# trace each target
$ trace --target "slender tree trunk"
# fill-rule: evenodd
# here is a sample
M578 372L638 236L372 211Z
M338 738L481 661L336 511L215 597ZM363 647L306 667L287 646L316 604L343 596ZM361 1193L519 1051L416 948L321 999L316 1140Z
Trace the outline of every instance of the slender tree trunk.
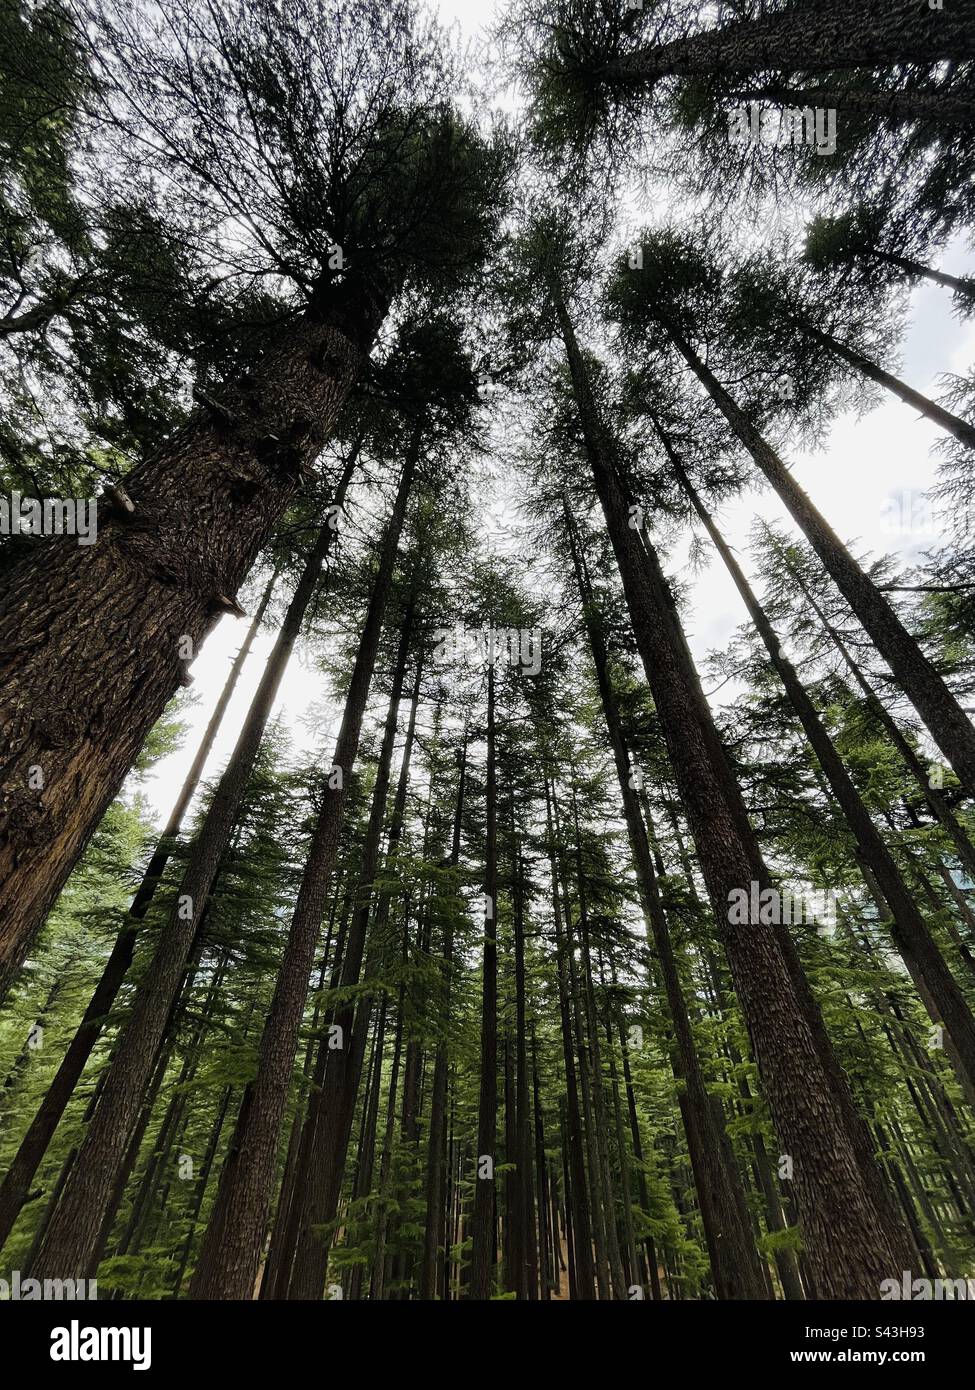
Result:
M948 835L969 877L975 882L975 846L939 791L931 786L930 774L864 675L858 663L839 633L829 621L820 604L800 574L792 565L787 555L782 555L784 563L835 647L842 657L867 702L868 708L881 725L901 755L937 821Z
M781 643L742 571L668 441L667 450L672 469L711 538L741 596L837 802L852 833L862 859L868 865L890 912L893 940L914 978L922 980L955 1046L963 1074L969 1086L975 1083L975 1019L909 890L894 859L875 826L805 688L782 651Z
M100 1035L103 1022L113 1006L132 960L139 923L143 920L166 867L185 814L200 779L224 715L269 602L277 573L270 579L244 641L236 657L195 756L127 913L127 921L115 940L100 979L73 1038L0 1187L0 1248L7 1238L35 1174Z
M444 1198L444 1145L447 1103L448 1057L445 1037L441 1035L437 1045L432 1085L425 1198L426 1206L424 1245L418 1297L427 1300L436 1298L439 1249L445 1243ZM442 1028L446 1029L450 1017L452 988L454 925L454 905L449 903L444 906L444 936L442 970ZM467 763L467 733L466 728L461 753L450 852L446 868L456 868L459 861Z
M331 771L326 777L323 806L314 831L263 1039L248 1112L240 1115L234 1137L235 1161L224 1172L191 1287L194 1298L250 1298L253 1292L272 1193L280 1125L289 1092L314 953L339 844L345 798L358 752L362 724L419 449L420 434L417 426L407 452L394 507L381 547L381 556L350 681Z
M834 336L822 330L805 318L790 314L787 321L804 335L833 355L854 368L864 376L885 388L906 404L917 410L920 415L948 433L968 448L975 449L975 427L888 372L863 354Z
M739 1174L725 1163L719 1134L716 1130L717 1117L703 1077L667 923L660 898L647 835L622 734L619 711L608 668L608 659L594 598L567 503L563 503L568 537L610 746L613 753L622 804L647 926L650 930L663 982L675 1040L672 1063L679 1090L679 1102L718 1299L763 1297L760 1265L751 1232L742 1222L740 1213L747 1208Z
M566 1222L572 1233L573 1298L589 1301L594 1297L595 1268L593 1258L591 1217L587 1192L583 1135L569 1006L569 976L552 816L550 786L546 777L546 846L550 862L552 907L556 941L556 966L559 996L560 1019L566 1084L565 1125Z
M477 1300L488 1300L492 1293L495 1245L495 1184L497 1113L497 931L498 906L495 674L493 662L489 662L487 676L487 745L484 901L485 905L482 959L482 984L477 1149L475 1161L469 1296ZM488 1163L492 1167L489 1175L482 1171L482 1165Z
M684 358L790 512L894 674L958 776L969 795L975 795L975 730L938 672L875 585L868 578L792 476L780 458L676 328L669 322L663 324Z
M637 643L659 715L677 783L691 823L704 876L783 1152L791 1156L804 1238L821 1292L828 1297L878 1298L881 1282L897 1264L906 1237L881 1189L879 1172L870 1176L852 1097L833 1053L787 934L758 922L739 930L728 922L732 894L772 886L725 751L719 739L654 551L638 539L614 466L612 446L604 434L581 353L561 295L553 290L592 472L618 564Z
M109 509L101 498L97 543L80 547L68 536L34 546L9 577L0 605L0 923L0 993L1 997L83 848L128 773L147 735L186 673L186 663L232 598L329 435L386 310L376 305L364 317L359 334L307 318L283 331L248 377L227 384L221 406L202 409L132 473L125 484L135 510Z
M319 1298L326 1274L331 1235L324 1234L337 1212L373 1005L371 994L361 998L357 1008L345 1004L335 1017L343 1031L343 1047L331 1054L321 1090L306 1121L308 1150L307 1175L298 1209L294 1259L287 1297L310 1299ZM343 989L351 989L360 982L360 973L367 982L381 976L387 953L387 924L392 892L384 889L379 895L370 929L368 900L364 900L350 933L342 977ZM419 661L397 788L387 835L386 870L391 871L403 829L422 667ZM362 873L363 886L373 881L378 863L378 839L372 848L372 821L367 831L370 877ZM381 829L386 797L384 788L379 801L374 796L373 812ZM368 931L369 948L363 973L362 958Z
M115 1172L123 1161L129 1136L137 1120L141 1098L183 978L184 968L238 814L278 688L313 593L322 563L335 537L334 527L327 522L322 528L301 577L228 766L223 773L192 851L169 920L160 933L158 945L109 1069L101 1097L37 1259L39 1268L55 1272L47 1277L65 1277L64 1271L84 1267L93 1250L110 1198ZM343 474L340 491L349 484L351 459Z

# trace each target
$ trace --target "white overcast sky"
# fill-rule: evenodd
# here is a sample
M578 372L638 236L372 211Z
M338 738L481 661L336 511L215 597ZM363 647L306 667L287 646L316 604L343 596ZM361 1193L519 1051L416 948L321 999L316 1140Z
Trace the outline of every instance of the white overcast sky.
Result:
M793 451L789 456L798 479L839 534L861 551L898 553L909 560L931 546L938 536L932 526L901 528L896 517L911 514L910 500L931 485L936 468L930 453L939 433L890 396L859 420L851 414L838 417L824 446L812 455ZM927 394L935 393L942 372L967 373L975 356L975 322L960 323L952 314L951 297L944 291L927 284L914 293L908 330L901 346L900 376ZM201 698L186 716L190 727L182 749L158 765L144 787L158 823L167 815L236 651L245 634L246 622L223 618L193 666L194 690ZM745 620L744 609L718 559L691 579L686 619L690 644L699 662L712 649L725 645L734 629ZM219 771L230 754L274 637L270 632L257 637L206 770L207 777ZM276 712L304 740L308 739L307 712L329 697L322 678L297 656L284 676ZM722 527L748 568L747 536L755 516L786 521L785 512L772 495L747 493L721 510ZM458 21L465 36L473 37L494 11L490 0L438 0L444 21ZM939 267L955 274L975 274L975 259L960 242L948 249ZM683 563L679 546L668 557L672 570ZM333 725L315 730L315 741L336 731Z

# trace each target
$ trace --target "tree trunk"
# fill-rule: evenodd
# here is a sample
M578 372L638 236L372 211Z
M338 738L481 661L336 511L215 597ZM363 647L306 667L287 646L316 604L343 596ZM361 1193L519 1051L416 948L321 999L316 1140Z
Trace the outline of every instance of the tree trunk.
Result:
M618 707L609 671L607 653L593 594L578 543L574 522L564 499L566 527L609 741L614 759L623 810L646 923L649 929L661 973L676 1044L671 1059L678 1086L678 1097L718 1299L754 1299L764 1297L760 1266L751 1231L740 1218L747 1205L738 1172L725 1163L717 1127L718 1119L704 1081L668 927L660 899L647 833L642 818L631 769L623 738Z
M595 1268L593 1258L592 1228L586 1181L584 1146L569 1004L569 978L565 938L562 922L562 912L549 782L546 776L546 846L550 864L553 920L556 940L556 964L566 1088L565 1123L566 1223L572 1234L573 1298L589 1301L594 1298Z
M700 32L665 43L636 49L609 63L601 75L608 84L621 86L650 85L669 75L711 77L738 72L792 71L813 72L882 67L906 63L931 64L945 60L966 61L971 55L971 14L968 2L933 12L920 0L861 0L853 17L845 0L796 0L779 10Z
M0 606L0 887L0 997L4 993L66 878L130 768L217 615L234 595L296 490L299 473L310 466L329 436L382 317L378 309L357 338L332 325L303 320L283 331L250 376L226 387L224 403L202 408L125 481L135 509L110 513L103 496L97 543L79 547L68 537L36 543L10 576Z
M968 448L975 449L975 426L962 419L882 368L866 356L804 318L790 314L787 321L804 335L869 379L880 385L916 410L920 415L948 433Z
M101 1033L102 1024L112 1008L132 961L139 922L144 918L169 859L184 816L198 784L218 730L267 607L277 573L271 577L216 704L202 740L127 913L128 920L116 938L101 977L63 1059L23 1139L0 1188L0 1243L2 1247L17 1217L32 1180Z
M762 83L754 87L732 92L730 96L740 101L767 101L794 109L810 108L865 115L873 118L888 119L898 124L927 119L942 127L946 124L969 124L975 122L975 98L936 86L891 90L848 87L793 87L787 84Z
M184 969L229 839L258 753L271 708L335 530L326 522L308 559L231 758L219 782L188 863L168 921L159 934L159 942L108 1071L103 1091L45 1240L38 1253L39 1266L56 1271L83 1267L93 1251L113 1186L114 1174L124 1159L128 1138L138 1118L140 1100L180 987ZM343 474L340 490L349 483L351 459Z
M783 654L781 644L745 576L703 504L674 451L665 440L672 469L711 538L741 596L837 802L856 842L860 858L869 866L892 918L891 929L894 943L914 979L923 981L955 1046L965 1080L970 1087L975 1081L975 1018L916 905L896 863L873 822L809 696L790 663Z
M822 608L802 577L791 564L787 556L783 556L784 563L850 671L870 710L900 753L935 818L949 836L970 879L975 883L975 846L939 791L930 785L930 774L866 678L842 637L828 619Z
M426 1205L424 1244L418 1296L426 1301L437 1296L439 1249L446 1243L444 1193L444 1143L446 1128L448 1057L445 1038L441 1035L437 1045L432 1084L425 1197ZM446 903L442 967L443 983L441 1026L446 1029L451 1009L454 927L454 906ZM459 862L467 764L467 732L465 727L460 763L450 851L446 868L456 868Z
M469 1297L478 1300L490 1299L492 1291L495 1247L495 1183L497 1115L497 930L498 910L496 729L495 724L495 666L490 660L487 675L487 745L484 903L485 912L482 960L482 983L477 1150L475 1156L471 1262L469 1276ZM481 1166L487 1160L491 1165L491 1175L482 1175Z
M326 1276L330 1235L324 1234L338 1207L374 999L367 993L355 1007L350 1000L335 1016L343 1032L343 1047L331 1053L322 1086L306 1119L307 1175L296 1214L296 1238L288 1298L319 1298ZM367 982L382 974L387 954L387 924L392 893L385 888L379 895L370 929L368 899L364 900L354 921L343 966L342 987L350 990L360 983L360 973ZM387 834L386 871L393 865L404 823L422 664L418 659L416 681L397 788ZM374 798L372 815L376 818L367 830L368 858L364 855L362 885L371 884L377 872L379 837L372 846L372 835L376 824L381 829L386 797L385 786L380 799ZM369 948L363 972L362 959L368 932Z
M242 1299L252 1297L272 1193L280 1125L289 1092L314 953L339 844L345 798L358 750L362 724L419 449L420 434L418 426L409 445L394 506L382 543L380 564L375 580L348 689L342 723L333 756L333 771L326 775L323 805L313 835L274 995L261 1044L258 1066L246 1115L242 1112L233 1138L234 1164L226 1165L190 1289L194 1298Z
M953 768L969 795L975 795L975 730L945 682L879 590L865 574L789 472L781 458L749 420L682 335L670 322L663 323L675 344L750 455L781 498L904 690Z
M702 691L654 550L637 537L615 469L612 445L603 432L584 362L561 294L552 287L593 477L617 560L638 647L662 725L676 781L693 830L701 864L779 1139L792 1163L804 1238L822 1295L833 1298L879 1298L880 1283L896 1265L907 1238L878 1190L880 1175L869 1177L851 1095L831 1049L787 934L758 921L743 929L729 924L731 894L772 887L740 793Z

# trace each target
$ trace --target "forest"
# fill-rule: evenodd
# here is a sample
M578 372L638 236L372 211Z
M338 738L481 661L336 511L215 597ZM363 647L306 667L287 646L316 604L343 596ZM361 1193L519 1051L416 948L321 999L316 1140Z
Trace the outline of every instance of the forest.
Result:
M975 0L403 0L0 0L0 1297L68 1282L97 1301L842 1301L975 1296Z

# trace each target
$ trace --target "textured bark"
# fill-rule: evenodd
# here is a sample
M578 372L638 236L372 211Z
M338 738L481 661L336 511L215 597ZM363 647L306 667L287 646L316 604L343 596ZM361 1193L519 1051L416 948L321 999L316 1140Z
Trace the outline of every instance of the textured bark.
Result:
M792 108L807 108L861 114L876 118L887 119L899 124L925 119L941 126L947 124L969 124L975 122L975 93L942 89L936 86L892 90L836 87L794 87L784 84L760 83L730 94L739 101L766 101ZM916 273L925 273L926 268L919 268Z
M0 604L0 993L5 991L84 845L118 790L149 731L184 676L188 640L194 653L215 620L221 598L234 596L295 490L301 469L311 464L329 435L382 316L377 315L358 337L335 326L303 320L283 330L250 376L227 386L216 412L202 408L125 481L135 512L114 516L100 500L98 542L81 548L69 536L35 543L10 576ZM31 768L42 769L43 790L31 790Z
M191 1286L193 1298L250 1298L254 1288L273 1188L279 1132L289 1092L314 953L339 844L345 798L358 752L361 729L419 449L417 430L406 457L394 506L381 546L381 556L348 689L342 722L332 762L342 772L339 786L328 776L322 809L314 831L260 1051L257 1071L246 1110L241 1112L233 1140L234 1162L226 1165Z
M616 769L622 807L646 922L652 938L674 1032L673 1068L678 1084L678 1096L717 1296L722 1299L763 1297L760 1263L750 1229L740 1215L747 1207L739 1174L725 1162L718 1126L721 1122L705 1085L668 926L662 906L647 835L624 742L616 697L608 668L607 653L593 594L567 503L565 514L572 558L608 736Z
M557 867L549 781L546 777L546 847L550 863L553 921L556 939L556 962L561 1030L566 1084L564 1155L566 1187L566 1219L571 1235L572 1297L588 1301L594 1298L595 1268L593 1258L591 1217L587 1191L583 1134L569 1005L569 984L565 938L562 922L561 894Z
M601 75L607 83L619 85L650 84L666 76L709 76L739 72L789 71L818 72L909 63L931 64L943 60L966 60L971 57L975 7L970 0L949 1L943 11L933 11L920 0L860 0L854 15L845 0L793 0L792 4L774 12L708 30L656 46L636 49L608 64Z
M867 1174L848 1086L834 1058L786 934L759 923L733 928L727 919L731 894L756 882L761 890L772 886L733 774L715 728L654 551L629 524L629 508L615 471L612 445L604 433L572 324L557 288L552 287L589 460L617 561L638 647L660 719L676 781L693 832L704 877L783 1152L791 1156L803 1236L823 1297L876 1299L907 1240L903 1231Z
M419 1298L426 1300L434 1299L437 1295L440 1252L446 1241L444 1186L448 1067L446 1040L441 1036L437 1045L432 1084L425 1193L426 1209L424 1243L419 1285ZM442 1025L445 1029L450 1016L452 988L454 927L454 909L452 904L445 904L445 913L442 970L443 974ZM461 754L450 851L446 867L455 869L459 861L467 766L467 736L466 728Z
M230 760L221 777L189 859L176 899L106 1076L104 1087L76 1163L38 1256L39 1266L57 1271L82 1267L90 1256L111 1194L115 1171L124 1160L129 1135L137 1121L140 1099L162 1040L174 1001L178 995L185 966L236 819L277 691L335 531L326 522L307 561ZM348 464L342 478L346 487L350 474Z
M709 534L743 600L835 798L852 833L862 860L869 866L890 913L892 937L913 978L925 986L956 1048L964 1080L970 1087L975 1080L975 1020L894 859L875 826L809 696L790 662L784 657L780 641L735 558L719 532L673 450L667 446L672 469Z
M374 1000L367 993L357 1005L350 999L341 1005L334 1018L343 1031L344 1046L330 1054L324 1078L309 1107L305 1125L302 1193L294 1214L293 1261L287 1297L318 1299L326 1276L330 1235L324 1229L337 1212ZM413 622L412 601L403 627L389 710L360 873L362 899L352 924L343 963L342 988L350 989L381 974L387 958L387 924L392 895L387 889L379 893L370 929L370 899L380 860L379 848L400 695ZM387 834L386 869L393 864L403 829L418 705L415 698L410 713L403 756ZM415 692L419 690L420 668L418 664ZM363 971L363 952L369 942Z
M272 575L216 704L196 754L127 913L127 921L116 938L99 981L74 1036L0 1186L0 1247L4 1244L26 1196L29 1186L99 1037L104 1020L112 1008L132 960L139 922L143 919L171 855L172 848L214 742L217 733L267 607L276 576Z
M515 1048L516 1082L515 1094L516 1124L515 1216L519 1229L520 1266L518 1271L519 1297L535 1300L538 1296L538 1249L535 1235L532 1170L533 1161L529 1109L529 1083L527 1045L528 1038L525 958L524 865L520 852L514 850L514 939L516 1006Z
M872 583L787 469L781 458L756 428L673 324L660 318L680 352L789 511L893 673L970 795L975 795L975 729L941 677L877 587Z
M482 983L477 1148L474 1158L474 1197L471 1227L472 1243L469 1279L469 1297L486 1301L492 1294L495 1248L495 1179L481 1177L478 1171L481 1158L489 1157L497 1167L496 1139L497 1129L497 943L496 939L498 908L496 726L495 717L495 666L490 662L487 675L487 745L484 897L486 905L482 957Z

